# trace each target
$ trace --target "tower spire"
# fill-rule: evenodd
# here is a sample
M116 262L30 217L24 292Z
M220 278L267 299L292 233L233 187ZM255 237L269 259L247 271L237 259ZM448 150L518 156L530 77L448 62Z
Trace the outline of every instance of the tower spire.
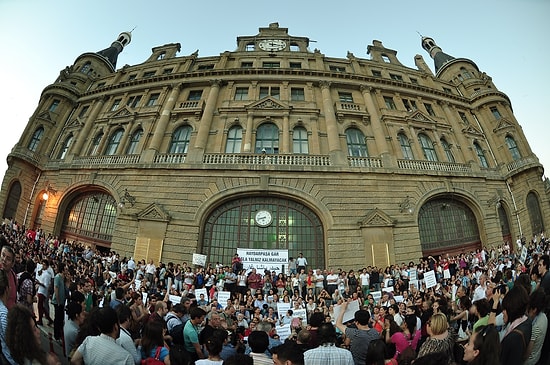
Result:
M116 67L117 59L119 54L123 51L124 47L131 42L131 32L123 32L118 36L117 40L112 43L110 47L107 48L96 53L106 58L110 62L114 70Z
M455 59L455 58L443 52L442 50L435 42L431 37L422 37L421 42L423 49L427 51L434 60L436 74L442 66L446 63L450 61Z

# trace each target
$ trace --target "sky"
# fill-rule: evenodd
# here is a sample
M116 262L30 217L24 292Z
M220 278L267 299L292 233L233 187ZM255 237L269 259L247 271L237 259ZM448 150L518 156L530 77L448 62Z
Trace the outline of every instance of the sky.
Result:
M150 56L152 48L170 43L181 43L180 57L199 50L199 57L216 56L236 49L236 37L257 34L259 29L277 21L280 27L288 29L290 35L307 37L311 40L310 49L318 49L328 57L346 58L348 51L360 58L369 58L365 51L374 39L381 41L385 47L396 50L400 63L415 69L414 56L419 53L433 70L433 62L421 46L420 35L432 37L444 52L458 58L468 58L475 62L481 71L489 75L498 89L509 96L516 118L522 127L532 149L543 165L550 169L550 123L543 109L550 100L550 68L547 64L550 57L548 37L550 33L550 0L464 0L460 1L406 0L381 1L349 0L342 3L326 0L230 1L188 2L177 0L162 0L154 2L119 0L96 0L89 2L74 0L0 0L0 122L4 129L0 133L0 176L2 180L7 168L6 157L19 139L38 103L42 89L55 81L61 70L72 64L81 53L104 50L124 31L132 30L132 41L119 56L117 66L141 64Z

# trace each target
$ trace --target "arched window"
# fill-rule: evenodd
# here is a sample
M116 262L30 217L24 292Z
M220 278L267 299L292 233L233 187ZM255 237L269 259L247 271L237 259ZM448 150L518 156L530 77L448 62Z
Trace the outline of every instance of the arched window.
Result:
M62 235L71 239L88 241L92 240L104 243L110 243L114 229L117 215L117 208L115 199L111 196L102 192L87 192L78 196L70 202L64 216L62 228Z
M424 155L425 159L429 161L438 161L437 155L432 141L431 140L428 136L422 133L421 132L418 136Z
M399 133L397 137L399 137L398 138L403 156L404 159L413 160L414 156L412 150L408 137L403 133Z
M43 127L39 127L34 132L30 142L29 143L27 148L32 152L36 152L37 149L44 132L44 128Z
M505 136L505 141L507 145L513 159L513 160L517 160L521 159L521 155L519 151L518 147L513 137L509 136Z
M441 138L440 141L447 158L448 162L455 163L455 159L452 153L451 148L451 147L447 141L443 138Z
M502 202L498 202L497 207L502 236L503 237L503 241L510 241L511 243L511 233L510 226L507 214Z
M22 190L21 185L19 181L15 181L10 188L7 198L6 203L2 217L10 219L11 218L15 218L20 198Z
M462 202L449 198L438 198L427 202L419 210L418 226L422 249L424 255L431 254L433 255L451 251L466 252L479 247L481 242L476 218L474 214L468 206Z
M80 72L84 74L89 74L89 73L91 70L91 62L87 62L81 67Z
M240 153L241 151L242 139L242 127L240 126L234 126L229 129L227 136L227 139L225 152L228 153Z
M532 192L528 192L526 200L526 204L529 216L531 222L532 234L539 234L544 231L544 223L540 207L539 200L536 194Z
M93 140L91 146L89 155L93 156L98 154L99 150L99 147L104 134L103 132L99 132Z
M272 123L264 123L257 128L256 136L255 153L259 154L265 151L265 153L270 154L278 154L279 148L279 131L276 125Z
M143 131L140 127L139 129L135 131L132 135L126 151L126 154L130 155L132 154L136 154L138 144L143 134Z
M480 161L480 165L485 168L488 168L489 166L483 150L480 145L476 142L474 142L473 145L477 155Z
M364 134L357 128L348 128L345 133L346 133L346 138L348 149L348 156L364 157L368 157L368 154L366 142Z
M296 154L309 154L308 137L307 131L305 128L301 127L296 127L293 131L293 148L292 152Z
M466 68L462 67L460 69L461 74L464 79L468 79L472 77L470 73Z
M105 150L104 155L115 155L117 151L117 149L120 143L124 130L121 128L113 132L113 133L109 139L107 146Z
M302 252L310 268L325 267L324 231L320 219L311 209L297 202L283 198L271 197L241 197L224 204L215 209L207 219L203 230L204 234L202 241L202 253L207 255L212 262L230 262L235 252L235 247L254 249L289 249L289 256ZM265 225L260 225L254 221L258 211L268 211L272 219Z
M183 126L179 127L174 131L170 145L169 153L175 153L180 154L187 153L188 148L192 129L188 124Z
M64 159L70 146L73 139L73 135L71 133L65 140L58 154L57 159Z

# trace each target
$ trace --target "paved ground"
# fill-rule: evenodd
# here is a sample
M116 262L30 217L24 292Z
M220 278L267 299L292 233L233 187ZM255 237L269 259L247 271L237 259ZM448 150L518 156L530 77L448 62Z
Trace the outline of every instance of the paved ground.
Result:
M52 351L56 354L63 365L68 365L69 363L68 358L63 355L63 349L60 343L54 340L53 335L53 326L47 326L48 321L45 319L43 319L44 326L38 326L41 330L42 336L42 348L48 352ZM53 317L54 309L52 305L50 311ZM36 309L36 302L35 305L35 313L39 313Z

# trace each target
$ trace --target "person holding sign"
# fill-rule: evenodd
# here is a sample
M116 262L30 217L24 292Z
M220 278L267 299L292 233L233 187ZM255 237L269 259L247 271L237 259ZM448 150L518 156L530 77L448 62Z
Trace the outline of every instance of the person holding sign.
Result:
M352 301L344 301L340 307L340 311L336 320L336 326L347 338L351 339L350 349L352 354L355 365L365 364L367 354L367 350L371 341L378 339L380 336L378 331L369 327L370 315L368 311L361 309L354 312L354 324L358 327L354 329L343 324L343 320L348 304Z

